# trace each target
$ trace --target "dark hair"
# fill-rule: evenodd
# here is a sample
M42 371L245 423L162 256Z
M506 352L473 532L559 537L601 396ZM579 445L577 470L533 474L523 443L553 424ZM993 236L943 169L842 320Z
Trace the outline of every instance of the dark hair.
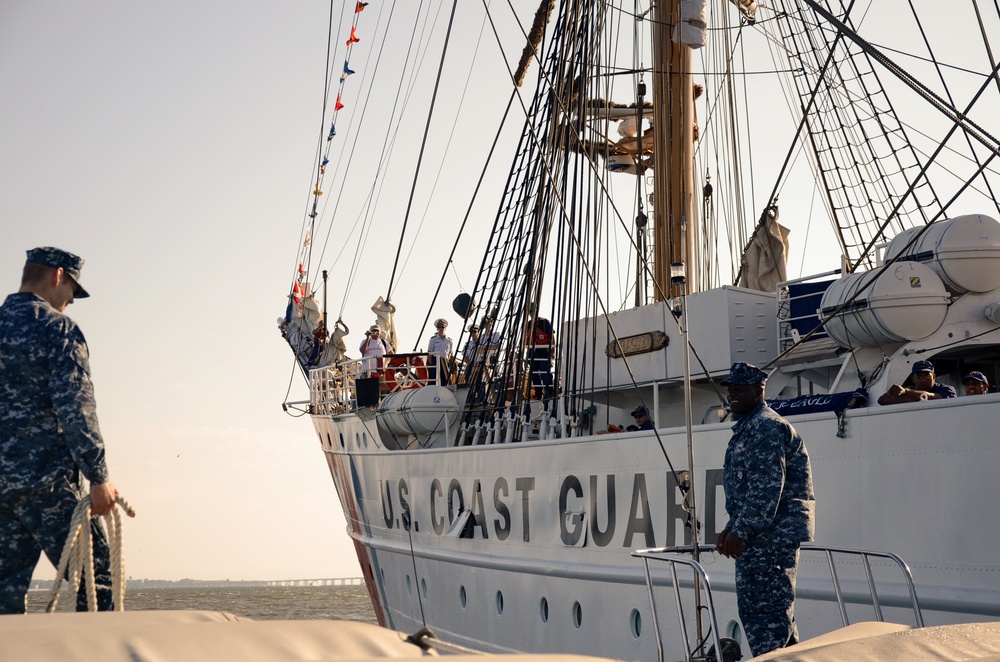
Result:
M21 285L38 285L42 283L55 268L37 263L26 263L23 269Z

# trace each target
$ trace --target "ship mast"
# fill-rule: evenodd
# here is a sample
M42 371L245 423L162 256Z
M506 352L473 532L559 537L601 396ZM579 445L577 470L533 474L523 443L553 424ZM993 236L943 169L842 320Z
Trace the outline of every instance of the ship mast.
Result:
M654 300L680 296L680 286L671 284L670 263L688 263L688 292L697 292L704 288L699 273L690 264L694 254L690 247L694 217L694 112L693 81L690 71L690 48L674 41L672 37L678 14L678 0L657 0L653 2L652 40L654 115L654 150L653 189L655 196L653 203L653 272L657 285L654 289Z
M700 561L698 524L695 490L691 403L690 352L686 303L686 294L704 289L692 247L694 212L694 94L690 63L690 48L672 38L679 17L678 0L654 0L652 35L654 128L654 217L653 271L657 286L654 290L655 301L671 297L680 302L680 333L684 348L684 405L689 468L685 474L686 484L682 485L690 526L693 561ZM700 584L694 581L695 623L697 641L704 643Z

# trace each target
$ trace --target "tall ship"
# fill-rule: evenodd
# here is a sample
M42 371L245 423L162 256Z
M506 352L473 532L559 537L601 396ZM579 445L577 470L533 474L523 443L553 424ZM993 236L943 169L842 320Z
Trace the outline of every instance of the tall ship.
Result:
M311 417L380 623L403 632L429 627L441 638L489 652L562 652L641 660L692 655L679 631L695 625L656 616L638 550L687 546L711 579L719 631L742 642L731 562L712 549L726 519L721 470L733 423L720 382L734 362L749 362L768 372L765 397L806 440L816 491L816 542L829 547L893 551L907 559L927 625L995 620L1000 614L999 394L965 395L962 379L975 372L993 386L1000 378L1000 222L997 122L1000 112L1000 10L995 2L776 0L409 2L331 3L328 58L315 156L281 329L309 395L284 405ZM838 575L852 620L871 615L867 584L873 574L887 616L908 619L909 589L893 567L847 559ZM831 629L842 622L825 557L802 553L795 615L803 638ZM901 394L928 361L938 383L955 387L960 397L885 404ZM671 600L671 570L662 566L649 577L655 599ZM429 343L439 317L452 344ZM683 600L703 598L685 579Z

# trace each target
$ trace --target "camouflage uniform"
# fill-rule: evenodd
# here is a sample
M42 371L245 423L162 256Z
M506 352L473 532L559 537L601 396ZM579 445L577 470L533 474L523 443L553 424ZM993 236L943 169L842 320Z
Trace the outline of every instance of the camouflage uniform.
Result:
M54 565L58 563L75 506L82 495L80 472L95 485L109 481L103 441L99 431L86 342L77 324L32 292L10 294L0 309L0 514L0 613L24 613L27 587L40 554L43 550ZM99 606L103 611L111 608L108 542L96 518L91 521ZM85 595L81 592L76 609L86 609Z
M729 522L725 528L744 539L743 556L736 559L736 585L739 613L750 648L756 656L798 642L793 607L796 573L800 543L812 540L814 529L814 495L808 454L801 438L788 422L763 403L736 423L725 457L724 485Z

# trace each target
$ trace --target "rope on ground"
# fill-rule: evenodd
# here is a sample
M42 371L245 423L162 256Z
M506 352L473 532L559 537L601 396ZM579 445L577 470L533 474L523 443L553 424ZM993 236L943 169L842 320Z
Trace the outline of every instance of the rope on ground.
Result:
M71 594L75 596L78 592L82 576L86 590L88 611L97 611L97 602L91 527L91 499L86 495L77 505L73 513L68 536L61 555L46 610L47 614L54 612L58 604L61 582L65 576L71 587ZM120 512L117 507L113 507L104 517L110 552L110 565L112 598L115 611L124 611L125 575L123 557L123 535ZM135 510L123 497L118 496L115 503L131 517L135 518Z

